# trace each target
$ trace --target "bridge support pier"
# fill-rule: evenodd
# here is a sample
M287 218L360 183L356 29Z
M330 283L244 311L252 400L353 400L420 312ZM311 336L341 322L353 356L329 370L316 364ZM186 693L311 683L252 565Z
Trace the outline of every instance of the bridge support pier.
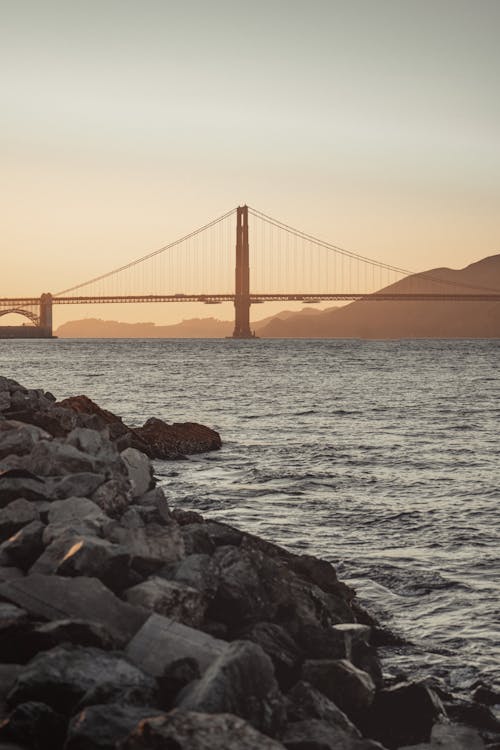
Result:
M253 337L250 327L250 314L249 261L248 206L237 207L236 244L235 292L235 326L233 334L233 338L245 339Z
M49 293L45 293L41 295L40 302L40 314L39 319L40 321L39 328L43 330L44 337L53 338L52 306L52 295Z

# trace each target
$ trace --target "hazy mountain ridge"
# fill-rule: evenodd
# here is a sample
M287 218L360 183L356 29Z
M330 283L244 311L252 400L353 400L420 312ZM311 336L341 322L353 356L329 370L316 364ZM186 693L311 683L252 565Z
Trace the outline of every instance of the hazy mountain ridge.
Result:
M351 338L500 338L500 303L439 301L433 302L382 302L356 301L345 307L322 312L313 318L306 318L299 314L292 319L282 320L278 316L261 329L260 335L264 337ZM471 264L463 269L436 268L421 274L409 276L387 287L385 291L405 293L450 293L457 292L472 293L484 290L500 290L500 255L493 255Z

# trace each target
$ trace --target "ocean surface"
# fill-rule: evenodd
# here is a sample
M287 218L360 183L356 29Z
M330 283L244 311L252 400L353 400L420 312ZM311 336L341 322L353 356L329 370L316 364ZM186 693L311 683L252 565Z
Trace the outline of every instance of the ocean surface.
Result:
M355 587L361 601L385 624L411 641L413 647L386 650L385 669L388 676L404 673L443 679L455 690L468 690L479 679L491 683L500 678L499 614L500 448L500 341L473 340L369 341L347 340L101 340L0 341L0 373L31 387L43 387L59 398L84 393L136 426L152 415L170 421L200 421L220 431L224 444L221 451L174 462L156 462L156 471L172 505L192 508L300 552L317 555L334 563L341 578Z

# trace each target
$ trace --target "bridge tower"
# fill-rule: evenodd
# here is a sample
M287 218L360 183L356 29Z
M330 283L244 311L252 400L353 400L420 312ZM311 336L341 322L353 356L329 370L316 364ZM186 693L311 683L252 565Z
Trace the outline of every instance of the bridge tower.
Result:
M235 326L233 334L233 338L252 338L252 334L250 328L250 285L249 252L248 211L248 206L237 207L236 240L235 296Z
M40 302L40 307L39 326L44 332L45 337L51 338L53 335L52 310L52 295L49 293L45 293L41 295Z

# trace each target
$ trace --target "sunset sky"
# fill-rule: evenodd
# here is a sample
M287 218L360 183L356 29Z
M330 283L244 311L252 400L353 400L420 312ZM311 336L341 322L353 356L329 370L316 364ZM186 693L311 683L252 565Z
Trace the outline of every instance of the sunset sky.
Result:
M252 3L154 0L94 0L78 1L1 0L0 36L2 169L1 296L26 295L61 289L126 263L243 203L367 256L417 271L437 266L461 267L500 250L500 2L496 0L258 0ZM147 307L57 308L56 324L75 317L104 317L125 320L171 322L196 315L213 315L214 308L177 305ZM232 317L230 306L215 309L219 317ZM264 305L260 318L275 309Z

